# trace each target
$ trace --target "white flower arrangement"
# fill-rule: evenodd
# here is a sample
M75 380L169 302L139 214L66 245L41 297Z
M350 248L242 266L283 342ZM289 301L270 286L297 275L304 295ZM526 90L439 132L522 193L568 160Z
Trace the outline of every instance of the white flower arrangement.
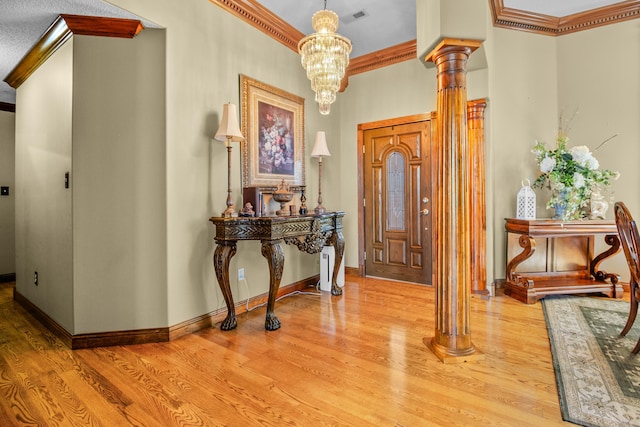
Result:
M534 182L533 187L541 188L545 185L552 190L552 195L547 204L547 208L555 208L564 207L564 213L560 219L568 220L585 218L585 214L582 208L586 207L595 188L604 188L610 186L611 180L619 178L619 173L611 170L600 170L598 161L593 155L587 146L577 146L567 149L568 138L560 132L557 141L557 147L553 150L548 150L543 142L537 142L532 151L535 155L540 168L541 175Z

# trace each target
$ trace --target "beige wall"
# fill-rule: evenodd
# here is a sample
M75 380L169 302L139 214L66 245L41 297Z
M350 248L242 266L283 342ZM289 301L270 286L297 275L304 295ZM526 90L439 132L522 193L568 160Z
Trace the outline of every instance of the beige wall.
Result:
M494 257L493 265L487 264L488 281L505 278L506 238L504 230L505 218L516 216L516 196L524 179L534 180L539 173L531 150L537 139L554 140L557 121L557 85L556 39L552 37L494 28L486 43L488 63L488 121L486 125L486 166L488 250ZM544 209L545 200L538 200L537 217L542 218L552 215Z
M622 175L611 187L613 199L623 201L636 219L640 219L640 198L637 193L640 186L640 171L638 167L640 155L640 21L636 19L611 26L606 26L565 36L558 39L558 108L570 115L578 111L571 124L569 145L585 145L594 150L609 137L618 134L594 153L602 168L617 170ZM605 270L622 273L624 280L628 278L627 268L623 255L619 254L612 260L603 264ZM613 205L607 213L607 219L613 219Z
M165 30L145 30L133 39L84 36L74 36L72 182L73 186L73 265L75 334L106 331L152 328L167 325L166 262L166 169L165 71Z
M166 257L164 30L149 30L132 39L74 36L17 89L16 157L17 205L17 290L72 334L161 327L167 325ZM64 189L64 172L70 172L70 189ZM37 270L40 284L35 286L32 279Z
M69 40L22 84L16 94L16 276L16 289L23 295L68 331L73 332L72 191L64 187L65 172L71 172L73 69L73 40ZM34 271L38 271L39 285L34 285Z
M0 186L9 186L10 190L9 196L4 196L0 197L0 243L0 275L4 275L15 274L16 270L15 261L15 193L16 189L15 184L15 113L12 112L0 111Z
M490 17L487 12L487 2L472 0L422 0L416 2L416 11L417 29L416 36L418 57L423 58L434 49L443 38L474 40L486 40L488 27L487 21ZM459 12L464 11L464 16Z

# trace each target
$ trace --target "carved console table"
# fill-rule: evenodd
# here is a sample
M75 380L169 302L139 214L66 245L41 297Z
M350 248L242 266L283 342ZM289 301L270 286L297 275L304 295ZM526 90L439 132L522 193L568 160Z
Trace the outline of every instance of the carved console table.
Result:
M230 218L214 217L210 218L216 229L215 239L217 246L214 253L213 260L216 276L227 306L228 313L221 325L221 330L231 330L237 326L235 307L229 281L229 262L236 252L238 240L258 240L262 241L261 252L269 264L270 278L265 328L270 331L280 329L280 322L273 311L282 275L284 263L284 254L281 242L294 245L300 250L309 253L319 253L326 244L334 245L335 251L335 260L331 294L341 296L342 290L336 283L344 251L344 240L342 232L342 219L345 212L328 212L320 215L315 214L296 216L266 217L246 217Z
M548 295L586 293L601 293L611 297L622 298L623 290L617 274L604 272L598 269L601 262L620 251L620 243L615 222L607 220L588 220L566 221L548 219L526 220L506 218L506 226L508 240L505 293L527 304L531 304ZM604 235L604 242L610 247L594 257L594 240L596 235Z

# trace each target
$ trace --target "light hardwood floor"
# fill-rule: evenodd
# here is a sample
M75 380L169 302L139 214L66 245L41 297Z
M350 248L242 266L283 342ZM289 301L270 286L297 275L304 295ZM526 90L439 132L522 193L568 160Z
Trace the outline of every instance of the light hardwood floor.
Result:
M549 344L541 304L525 305L501 294L493 298L472 297L472 341L486 355L483 361L454 365L443 365L422 342L434 334L434 288L347 275L343 296L294 295L278 301L275 308L283 328L273 332L264 331L265 307L238 316L238 329L226 332L211 328L167 343L89 349L71 351L13 301L11 285L0 285L0 426L26 425L51 426L99 425L104 426L360 426L540 426L573 425L562 421Z

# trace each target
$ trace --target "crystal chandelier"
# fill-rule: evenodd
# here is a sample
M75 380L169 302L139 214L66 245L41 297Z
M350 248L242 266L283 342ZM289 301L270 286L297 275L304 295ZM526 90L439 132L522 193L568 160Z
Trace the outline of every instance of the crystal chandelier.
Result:
M347 67L349 63L349 55L352 49L350 40L336 33L338 26L338 15L334 12L326 9L326 0L324 1L325 9L315 13L312 18L312 26L316 32L301 39L297 46L301 57L301 63L305 69L315 95L315 99L319 106L320 113L326 115L330 113L330 106L335 100Z

